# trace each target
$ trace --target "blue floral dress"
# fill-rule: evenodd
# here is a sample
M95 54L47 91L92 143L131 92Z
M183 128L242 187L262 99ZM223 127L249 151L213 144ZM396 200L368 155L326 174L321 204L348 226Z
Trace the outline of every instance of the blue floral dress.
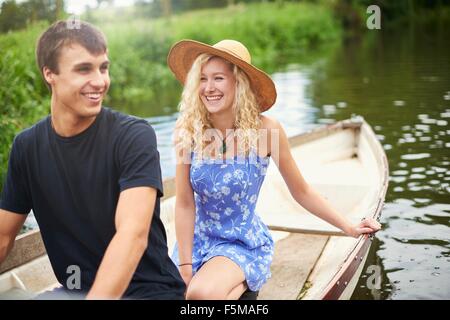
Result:
M261 186L264 180L267 168L270 162L270 157L259 157L254 151L247 157L235 157L224 160L204 159L198 159L193 153L190 174L190 179L194 192L196 208L193 249L193 273L197 272L200 267L210 259L216 256L225 256L235 262L244 272L248 288L253 291L258 291L271 275L270 270L273 255L274 243L267 227L255 212L255 208ZM175 263L178 264L178 247L176 244L172 257Z

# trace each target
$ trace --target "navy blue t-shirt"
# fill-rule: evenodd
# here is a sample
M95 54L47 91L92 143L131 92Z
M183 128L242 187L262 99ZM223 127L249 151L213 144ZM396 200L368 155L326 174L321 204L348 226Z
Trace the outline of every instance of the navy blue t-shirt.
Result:
M157 196L149 236L148 246L123 297L143 299L177 299L183 297L185 286L176 267L168 256L167 241L164 227L160 219L160 198L163 194L161 173L155 133L152 127L144 120L122 114L103 107L92 125L80 134L72 137L61 137L52 129L50 117L45 118L30 128L20 133L14 140L10 156L7 176L0 204L0 208L19 214L28 214L32 208L38 223L47 252L57 279L64 287L74 270L68 267L76 264L81 272L81 292L87 292L93 284L98 269L108 245L115 233L115 214L120 192L128 188L147 186L157 189Z

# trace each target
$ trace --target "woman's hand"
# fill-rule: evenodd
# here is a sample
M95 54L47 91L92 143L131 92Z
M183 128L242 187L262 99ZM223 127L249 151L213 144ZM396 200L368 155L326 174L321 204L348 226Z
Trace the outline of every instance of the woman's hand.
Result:
M360 223L356 225L351 227L349 231L345 233L347 233L347 235L357 238L362 234L367 234L374 233L380 230L381 228L381 224L374 219L372 218L363 218L363 219Z
M189 265L185 265L179 266L179 268L180 274L182 278L186 285L186 289L187 288L193 276L192 267L192 265L188 264Z

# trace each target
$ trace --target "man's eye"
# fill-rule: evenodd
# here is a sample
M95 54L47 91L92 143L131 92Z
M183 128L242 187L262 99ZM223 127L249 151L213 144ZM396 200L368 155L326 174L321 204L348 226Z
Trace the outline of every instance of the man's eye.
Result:
M87 72L89 71L89 68L87 67L83 67L78 69L79 72L84 72L82 73Z

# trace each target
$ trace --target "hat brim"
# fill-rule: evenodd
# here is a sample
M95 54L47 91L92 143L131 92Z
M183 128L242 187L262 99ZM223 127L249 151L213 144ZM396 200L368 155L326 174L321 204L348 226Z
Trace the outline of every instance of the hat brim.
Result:
M268 110L275 103L277 95L274 83L270 77L266 73L241 59L233 54L200 42L192 40L181 40L172 46L167 59L167 63L177 79L184 85L188 73L194 61L200 54L205 53L223 58L238 66L246 73L249 78L251 86L255 93L262 112Z

